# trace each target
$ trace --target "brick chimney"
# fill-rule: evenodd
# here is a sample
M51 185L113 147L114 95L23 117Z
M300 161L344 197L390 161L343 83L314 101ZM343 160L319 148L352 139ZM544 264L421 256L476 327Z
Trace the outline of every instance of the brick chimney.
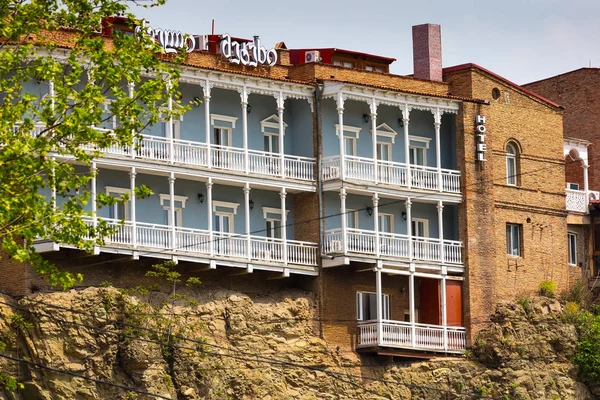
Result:
M413 54L414 76L416 78L442 82L442 59L441 36L441 29L440 25L434 24L417 25L412 27L413 45Z

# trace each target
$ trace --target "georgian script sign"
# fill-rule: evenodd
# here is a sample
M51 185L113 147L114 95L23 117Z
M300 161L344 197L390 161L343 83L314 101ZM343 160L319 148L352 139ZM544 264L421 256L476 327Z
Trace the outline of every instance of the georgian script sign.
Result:
M231 63L246 65L254 67L260 64L265 64L272 66L276 64L277 60L277 53L274 48L268 50L261 46L259 36L254 36L253 42L249 43L245 42L241 43L232 40L230 34L225 34L221 36L220 48L220 52L224 57L228 58Z
M187 53L191 53L195 49L196 45L194 37L188 34L183 34L179 31L156 29L150 27L148 21L143 21L142 25L135 28L135 33L136 37L141 34L156 40L166 53L175 53L179 50L186 50Z
M485 143L486 129L486 117L481 115L477 115L476 122L476 128L477 132L476 135L478 140L476 146L477 160L483 162L487 161L485 158L485 154L487 151L487 144Z

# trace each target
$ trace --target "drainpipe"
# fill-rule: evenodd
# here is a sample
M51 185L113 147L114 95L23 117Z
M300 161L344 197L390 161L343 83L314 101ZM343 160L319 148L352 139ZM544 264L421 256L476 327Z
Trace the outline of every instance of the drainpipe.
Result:
M322 164L323 152L321 111L322 113L322 95L324 88L322 83L315 86L314 116L316 123L316 145L317 151L315 155L316 161L316 189L318 197L318 204L319 214L318 225L320 241L317 251L317 259L320 260L320 265L322 265L321 251L324 240L323 221L325 216L323 199L322 184ZM321 266L318 278L317 277L318 292L319 316L323 309L323 287L322 276L323 270ZM320 337L324 338L323 332L322 319L318 318Z

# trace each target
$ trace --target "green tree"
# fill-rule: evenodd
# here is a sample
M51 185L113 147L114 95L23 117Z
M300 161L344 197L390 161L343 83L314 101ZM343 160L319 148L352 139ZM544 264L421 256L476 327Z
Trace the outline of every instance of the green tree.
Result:
M91 163L101 149L114 145L135 147L136 139L146 127L185 111L176 101L181 98L177 87L178 73L175 64L182 59L170 56L169 63L161 62L160 46L147 37L136 38L129 33L114 32L110 40L98 33L105 18L117 15L123 16L132 30L137 22L128 10L127 3L116 0L0 0L0 238L2 250L14 260L29 263L54 286L68 288L81 281L82 277L59 269L35 252L32 245L36 238L47 238L55 242L74 245L89 250L111 232L111 228L102 220L94 230L84 219L92 215L83 208L90 200ZM98 193L98 207L128 200L124 197L117 199ZM151 194L147 187L137 187L134 195L145 196ZM111 130L94 128L106 125L107 121L116 121L117 127ZM54 187L61 204L57 207L53 198L40 192L52 193ZM166 106L169 98L174 100L176 112ZM163 4L165 0L156 0L151 6ZM32 87L40 90L26 90Z

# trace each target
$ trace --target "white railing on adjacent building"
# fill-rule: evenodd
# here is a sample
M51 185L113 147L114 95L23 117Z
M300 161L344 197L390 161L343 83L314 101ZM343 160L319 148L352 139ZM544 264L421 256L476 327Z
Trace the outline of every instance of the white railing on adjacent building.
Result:
M588 195L586 198L586 191L580 190L566 189L566 207L567 211L579 212L584 213L589 213L588 205L590 199L600 199L600 192L596 191L588 191Z
M358 323L359 334L357 347L369 347L379 345L385 347L394 347L398 348L430 351L449 352L462 352L466 350L466 330L462 327L432 325L399 321L385 320L381 323L382 329L382 335L378 342L377 321L366 321Z
M412 237L413 260L462 264L462 241L444 240L440 242L439 238ZM376 232L372 231L348 228L345 235L347 252L370 256L376 256ZM381 257L409 259L409 239L407 235L379 232L379 251ZM343 232L340 228L325 231L323 249L324 254L343 253ZM442 261L442 248L444 257Z
M377 177L377 182L384 184L405 187L409 186L407 167L405 163L393 162L353 156L344 156L345 174L346 179L373 182ZM440 182L439 175L441 174L442 192L455 193L460 193L460 172L455 170L443 169L439 171L434 167L410 165L410 184L412 188L435 191L440 191ZM341 179L340 156L331 156L323 159L321 176L324 181Z
M317 266L317 244L313 243L291 240L285 242L281 239L231 233L213 232L211 239L210 231L199 229L180 227L175 227L175 243L173 243L173 235L172 228L166 225L135 222L135 236L132 222L112 219L103 219L115 232L104 240L107 245L116 245L134 249L139 248L149 251L154 250L164 252L185 253L191 255L210 256L211 246L215 256L264 262L285 263L285 257L284 246L287 246L287 264L310 266ZM88 225L92 225L92 219L86 219ZM248 245L250 245L251 252L248 254Z

